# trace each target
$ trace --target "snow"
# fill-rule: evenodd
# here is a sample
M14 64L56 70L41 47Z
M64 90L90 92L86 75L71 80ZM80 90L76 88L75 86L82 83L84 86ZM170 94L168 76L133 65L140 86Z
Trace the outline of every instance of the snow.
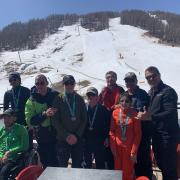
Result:
M0 74L1 76L0 81L1 85L0 94L0 102L3 102L3 96L5 91L10 88L8 81L8 63L15 63L10 67L22 74L22 85L29 87L32 87L34 83L34 77L41 72L47 72L45 74L53 83L60 82L63 74L73 74L77 82L84 80L87 80L91 82L91 86L95 86L100 90L105 84L105 73L110 70L117 72L118 76L118 84L124 86L124 82L123 78L126 72L132 71L136 73L138 78L140 86L148 91L149 87L144 77L144 69L151 65L158 67L162 76L162 80L174 88L180 96L180 81L178 81L178 77L180 77L180 47L173 47L161 44L158 44L158 39L144 36L145 31L144 30L127 25L120 25L120 18L115 18L110 20L110 29L97 32L91 32L77 25L61 27L57 33L49 36L36 48L38 49L30 50L20 51L20 55L23 63L21 64L18 56L18 52L4 52L0 54ZM77 91L79 89L81 94L85 93L87 87L77 87Z
M166 26L168 26L168 21L166 20L161 20L162 23Z

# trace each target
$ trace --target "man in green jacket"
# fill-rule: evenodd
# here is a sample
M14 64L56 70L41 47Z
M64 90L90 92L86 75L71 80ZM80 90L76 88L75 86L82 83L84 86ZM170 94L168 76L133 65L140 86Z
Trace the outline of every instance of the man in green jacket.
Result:
M86 106L82 97L74 91L75 84L75 80L73 76L69 75L67 75L63 77L64 93L56 97L54 103L53 102L53 107L57 109L57 111L53 117L52 122L53 126L56 128L57 134L57 138L58 142L57 146L57 150L59 162L59 166L62 167L67 167L68 165L68 161L71 155L72 161L72 167L75 168L80 168L81 166L82 159L83 153L83 146L82 135L83 135L87 120L87 113Z
M4 119L4 128L3 126L0 130L0 179L3 180L7 180L8 178L8 174L10 169L16 165L16 161L20 155L20 153L25 152L27 149L28 151L29 144L29 140L28 133L25 127L16 123L15 122L16 118L16 114L14 110L10 109L7 109L4 113L0 115L0 119Z
M59 93L56 91L48 87L48 81L46 76L42 74L40 74L35 77L35 86L31 88L31 95L27 102L26 103L25 111L26 121L28 125L30 128L35 127L36 134L36 139L38 143L38 151L40 156L41 162L42 163L44 168L48 166L54 167L58 166L58 162L56 154L56 134L55 130L52 126L51 121L52 116L56 113L56 109L52 108L52 103L54 99Z

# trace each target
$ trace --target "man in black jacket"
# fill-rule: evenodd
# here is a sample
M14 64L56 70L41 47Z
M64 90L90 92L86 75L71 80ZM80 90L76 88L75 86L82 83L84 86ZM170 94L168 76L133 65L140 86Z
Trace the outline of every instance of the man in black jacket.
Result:
M89 89L88 87L86 94L88 101L87 109L88 111L88 122L85 131L84 135L85 139L84 158L86 164L86 168L92 168L92 154L94 154L94 156L96 164L96 169L104 169L105 167L105 145L108 145L108 137L109 127L108 127L110 119L109 113L107 109L105 107L98 103L98 92L96 88L92 87L90 87Z
M17 123L22 125L26 125L25 116L25 112L24 114L25 108L25 106L26 102L30 96L30 91L28 88L21 86L21 78L19 73L15 72L14 72L9 75L9 82L12 87L13 88L5 92L4 97L4 104L3 102L4 107L4 111L10 107L10 105L12 109L16 111L17 115L17 119L16 121Z
M137 162L135 165L135 171L136 177L142 176L146 176L147 177L151 180L152 178L152 165L150 151L151 153L151 140L152 122L150 121L142 121L141 123L141 127L142 133L141 142L138 149L137 158ZM124 81L125 79L125 84L127 88L127 92L132 98L132 107L138 112L142 112L144 111L144 107L148 108L149 104L149 97L146 91L138 87L137 82L138 82L136 74L132 72L128 72L125 76Z
M146 119L152 120L153 129L152 136L153 149L156 160L158 165L162 172L163 180L177 180L177 155L176 151L178 140L179 127L178 122L177 105L177 101L178 97L174 89L167 85L162 82L159 70L155 67L151 66L145 70L145 77L147 81L151 88L149 92L150 98L150 102L149 111L139 112L138 118L142 120L148 120Z

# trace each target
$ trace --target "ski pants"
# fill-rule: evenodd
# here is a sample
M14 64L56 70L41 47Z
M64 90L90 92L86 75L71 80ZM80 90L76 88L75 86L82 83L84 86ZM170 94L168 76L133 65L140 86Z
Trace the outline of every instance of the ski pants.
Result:
M59 165L61 167L66 167L68 166L68 162L70 157L72 158L72 168L81 168L81 164L83 159L83 142L80 138L77 143L74 145L69 145L66 141L60 142L58 142L57 146L57 150Z
M114 163L115 169L116 170L122 170L123 176L123 180L134 180L134 164L130 158L130 150L127 149L122 147L118 147L117 149L118 153L117 151L117 157L114 158L115 164Z
M178 180L177 175L177 151L176 153L177 147L177 143L173 142L167 142L169 141L164 142L159 140L158 137L154 137L152 140L153 146L154 155L157 162L158 167L159 167L162 172L163 180Z
M103 144L103 142L85 142L84 153L84 159L86 164L86 168L92 168L92 154L94 154L94 157L96 165L96 169L105 169L105 148Z

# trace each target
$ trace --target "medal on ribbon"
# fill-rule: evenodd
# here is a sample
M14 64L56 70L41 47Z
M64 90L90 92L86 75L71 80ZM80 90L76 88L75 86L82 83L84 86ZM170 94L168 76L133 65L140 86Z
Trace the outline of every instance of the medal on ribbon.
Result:
M97 103L95 110L92 117L92 120L88 114L89 126L89 130L92 131L93 131L93 127L96 115L98 107L98 105Z
M121 108L120 111L120 115L119 113L120 122L121 136L122 141L126 141L127 137L126 138L127 125L129 120L129 116L127 114L127 116L124 123L123 122Z
M68 106L70 112L71 120L74 121L76 120L75 111L75 94L73 95L73 99L72 108L66 94L65 92L65 100Z
M17 96L15 92L13 88L12 90L13 102L14 103L15 111L18 112L18 108L20 96L21 90L21 85L18 91L18 92Z

